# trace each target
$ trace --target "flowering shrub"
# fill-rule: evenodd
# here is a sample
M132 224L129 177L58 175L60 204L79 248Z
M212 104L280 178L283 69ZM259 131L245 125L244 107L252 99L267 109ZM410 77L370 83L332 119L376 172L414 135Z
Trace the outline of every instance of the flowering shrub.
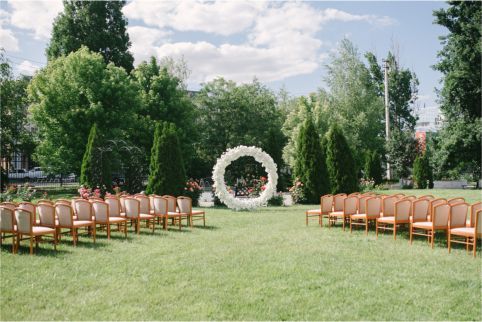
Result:
M192 199L192 203L193 207L198 205L199 198L202 192L202 189L198 181L191 178L186 182L186 186L184 188L184 195L191 198Z
M261 192L266 190L266 186L267 178L263 176L261 176L259 180L257 179L253 179L249 185L251 185L247 189L249 197L256 197L260 196Z
M17 186L14 184L10 185L9 185L4 193L0 194L0 201L3 202L12 202L15 197L15 195L17 191Z
M25 183L23 187L20 184L17 188L17 195L22 201L26 201L30 202L31 201L35 198L37 194L37 190L33 189L33 188L29 183Z
M101 196L101 189L98 187L92 190L84 185L80 185L82 186L78 189L79 196L83 198L84 199L88 199L92 197L95 197L100 198Z
M290 194L291 192L292 198L294 203L300 203L305 201L306 200L303 187L304 186L302 182L298 179L300 178L296 178L296 179L293 186L289 189Z
M375 181L372 179L367 179L361 178L359 184L360 190L361 192L365 192L373 190L375 186Z
M268 205L271 206L283 206L283 197L282 193L276 193L272 198L268 200Z

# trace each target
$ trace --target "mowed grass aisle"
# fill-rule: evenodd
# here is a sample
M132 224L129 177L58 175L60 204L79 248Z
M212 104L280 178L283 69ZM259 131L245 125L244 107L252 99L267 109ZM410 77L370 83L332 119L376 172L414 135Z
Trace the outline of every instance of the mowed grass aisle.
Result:
M139 237L131 233L126 241L118 232L110 242L101 231L95 247L87 237L82 237L76 249L64 238L56 255L51 245L41 244L38 256L27 256L26 241L20 255L11 256L9 241L1 249L1 320L210 320L358 320L481 320L481 260L468 255L460 246L449 256L443 236L439 235L435 249L431 250L425 239L419 238L411 248L404 232L395 242L390 234L380 236L377 241L373 229L367 238L361 230L351 234L338 227L330 229L313 224L306 228L304 221L305 206L285 207L271 207L252 212L235 212L225 209L207 209L207 228L165 232L159 229L153 235L144 227Z

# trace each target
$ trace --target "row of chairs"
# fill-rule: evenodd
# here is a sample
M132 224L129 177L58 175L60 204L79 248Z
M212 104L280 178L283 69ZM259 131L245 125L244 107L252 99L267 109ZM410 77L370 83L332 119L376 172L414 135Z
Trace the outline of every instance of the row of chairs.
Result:
M1 235L0 242L7 237L12 237L12 252L16 253L22 240L30 240L30 254L33 254L33 245L35 241L36 249L42 236L52 236L54 249L63 234L67 233L72 236L74 246L78 243L79 230L83 229L92 237L95 244L97 227L107 230L107 238L110 239L112 225L116 226L118 231L123 232L127 238L128 223L135 228L135 232L139 235L141 222L145 222L147 227L154 232L156 223L166 229L169 221L181 229L183 220L187 221L186 226L192 227L195 220L202 220L205 227L205 212L192 210L192 200L188 197L180 197L137 194L138 195L108 196L104 199L95 197L87 200L81 198L65 199L59 199L54 202L49 200L40 200L35 204L28 202L15 203L11 202L0 203L0 231Z
M476 254L476 248L477 238L482 237L482 202L478 202L471 205L467 204L464 198L460 197L450 199L436 198L432 195L417 196L407 196L403 194L387 195L381 195L373 193L354 193L350 194L325 195L320 198L320 208L305 211L306 225L308 225L310 219L316 218L320 226L323 226L323 218L327 218L329 227L336 225L341 219L343 231L348 224L351 232L354 227L363 226L367 235L370 222L375 224L377 238L380 230L384 231L389 230L393 231L393 236L396 240L397 230L403 224L409 227L411 245L414 236L425 236L434 248L435 231L446 231L448 248L450 253L452 243L460 243L466 245L467 250L472 247L474 258ZM467 221L467 213L471 214Z

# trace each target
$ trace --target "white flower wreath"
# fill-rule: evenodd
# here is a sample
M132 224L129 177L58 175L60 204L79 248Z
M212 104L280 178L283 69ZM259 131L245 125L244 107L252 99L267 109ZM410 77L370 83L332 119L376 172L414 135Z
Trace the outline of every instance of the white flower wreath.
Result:
M277 166L271 157L261 149L250 145L250 147L242 145L226 150L217 161L213 169L213 173L212 177L214 182L215 192L216 196L225 204L230 208L238 210L241 209L251 209L262 206L265 206L270 198L276 193L276 189L278 177L277 172ZM264 167L268 175L268 182L265 189L259 197L242 199L235 197L227 191L227 188L224 180L225 170L227 166L237 159L244 156L251 156Z

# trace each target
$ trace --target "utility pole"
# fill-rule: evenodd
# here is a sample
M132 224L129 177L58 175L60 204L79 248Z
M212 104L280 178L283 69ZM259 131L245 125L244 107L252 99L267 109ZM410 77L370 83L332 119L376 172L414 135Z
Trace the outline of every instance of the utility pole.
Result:
M383 60L384 74L384 88L385 110L385 123L386 141L388 142L390 139L390 129L389 108L389 101L388 80L388 75L389 65L387 60ZM391 172L390 161L387 155L387 162L386 167L387 171L386 175L388 180L391 180Z

